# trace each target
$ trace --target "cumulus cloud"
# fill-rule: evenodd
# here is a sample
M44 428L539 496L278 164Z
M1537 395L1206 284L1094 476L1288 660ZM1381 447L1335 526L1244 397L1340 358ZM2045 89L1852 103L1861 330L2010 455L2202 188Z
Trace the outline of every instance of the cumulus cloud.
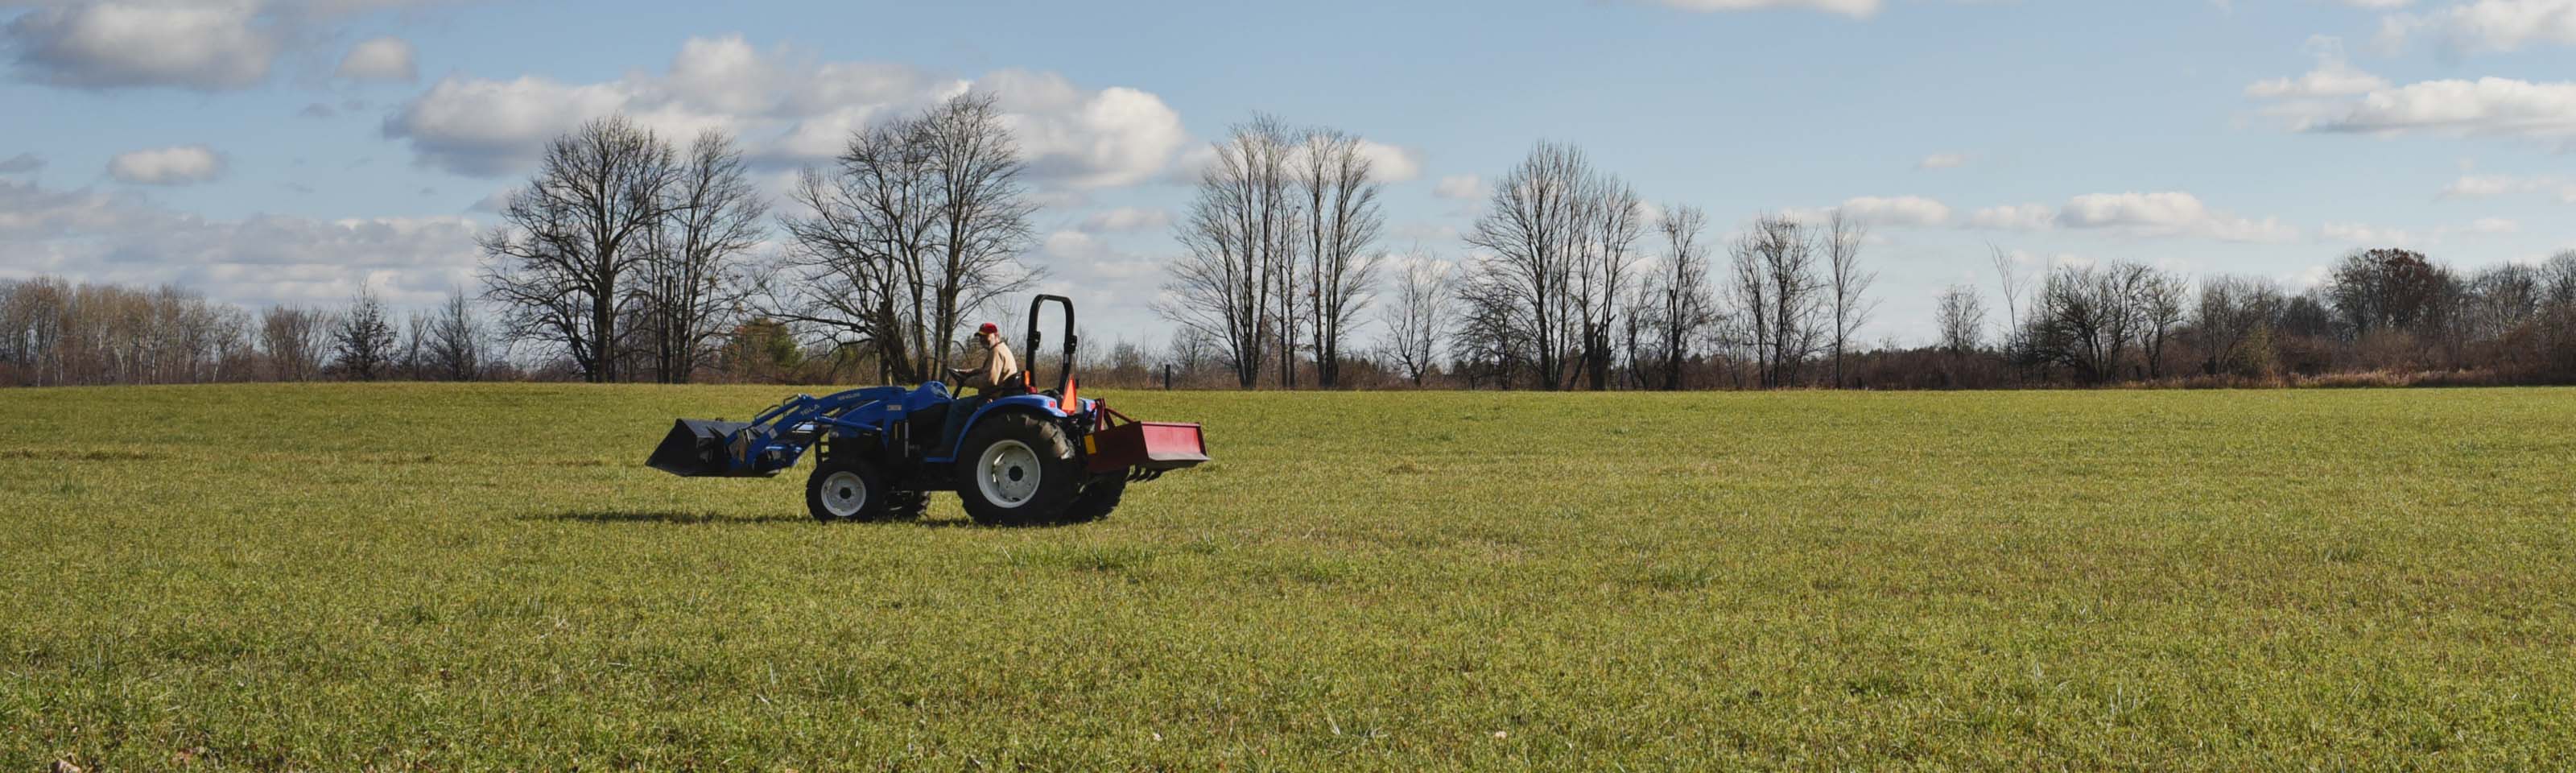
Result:
M971 80L943 77L894 63L816 61L791 49L758 50L737 37L688 40L663 74L635 73L608 83L568 83L529 75L510 80L457 77L443 79L396 111L382 126L386 137L407 141L422 165L478 176L501 176L528 169L544 142L593 118L618 111L659 132L684 137L706 129L725 129L744 139L753 155L771 163L802 163L828 158L840 150L852 130L971 91L993 94L1037 180L1078 189L1123 185L1152 178L1189 142L1177 113L1151 93L1129 88L1085 89L1054 73L1004 69Z
M2507 195L2540 193L2554 196L2561 203L2576 204L2576 179L2558 176L2464 175L2445 187L2440 195L2445 199L2480 199Z
M1968 157L1964 154L1952 153L1942 153L1928 156L1919 161L1916 165L1917 170L1936 170L1957 168L1965 165L1968 161Z
M2515 233L2520 230L2519 223L2509 219L2497 217L2487 217L2475 220L2468 225L2466 230L2472 233L2483 234L2506 234Z
M2353 67L2346 59L2340 39L2324 36L2310 38L2307 49L2317 61L2316 67L2306 74L2295 78L2284 77L2256 82L2245 89L2247 96L2263 99L2317 99L2365 94L2387 88L2390 84L2384 79Z
M2423 13L2393 14L2383 18L2379 41L2384 47L2399 48L2416 38L2431 38L2446 51L2457 53L2510 52L2533 46L2576 44L2576 0L2475 0L2455 3Z
M1936 200L1918 196L1899 196L1893 197L1863 196L1850 199L1835 207L1820 209L1788 209L1781 213L1784 217L1803 222L1822 222L1837 213L1860 223L1877 226L1914 227L1932 227L1950 224L1952 208Z
M209 181L221 176L227 166L224 157L205 145L187 145L140 150L119 154L109 162L108 171L116 180L132 183L159 185L182 185Z
M1779 9L1820 11L1856 18L1868 18L1875 15L1883 6L1882 0L1649 0L1655 4L1683 10L1702 12L1723 12Z
M1456 200L1474 200L1484 196L1484 184L1479 176L1473 174L1444 176L1436 183L1432 192L1437 198Z
M2268 102L2263 112L2283 120L2292 131L2380 135L2425 134L2440 136L2473 136L2535 139L2561 145L2576 137L2576 82L2535 82L2495 77L2472 80L2448 79L2399 85L2353 68L2344 60L2340 43L2331 37L2313 38L2308 46L2319 65L2305 76L2258 81L2244 89L2248 96Z
M2282 224L2275 218L2251 219L2212 210L2191 194L2179 192L2092 194L2076 197L2058 211L2057 222L2063 227L2083 229L2113 229L2153 236L2198 236L2228 241L2273 242L2296 239L2297 230Z
M1359 148L1360 155L1369 161L1372 174L1378 179L1388 182L1404 182L1418 178L1421 171L1421 164L1417 153L1410 149L1362 139Z
M2357 223L2326 223L2318 228L2318 241L2354 245L2418 245L2414 235L2404 230L2374 227Z
M2493 77L2474 80L2438 80L2373 91L2340 105L2333 113L2301 119L2292 128L2303 131L2379 135L2426 134L2440 136L2524 138L2562 145L2576 136L2576 82L2540 83Z
M1168 211L1160 208L1130 206L1114 208L1090 215L1082 221L1082 230L1093 233L1156 230L1168 227L1171 221Z
M1997 206L1981 209L1972 215L1969 223L1976 228L2000 230L2045 230L2054 224L2056 217L2056 208L2043 204Z
M1923 227L1945 225L1950 221L1952 214L1950 207L1938 201L1918 196L1879 197L1867 196L1850 199L1837 208L1846 215L1867 223L1883 225Z
M2045 230L2055 229L2100 230L2141 237L2194 237L2243 242L2281 242L2297 239L2300 231L2273 218L2254 219L2213 210L2192 194L2180 192L2082 194L2055 208L2037 204L1994 207L1981 210L1971 217L1971 224L1982 229Z
M323 221L296 217L257 215L239 220L211 220L162 208L138 196L104 194L86 189L58 190L0 180L0 275L20 277L51 273L77 280L146 285L173 283L203 291L212 299L247 304L344 304L364 283L395 304L433 303L453 286L470 286L480 253L474 242L475 224L460 218L373 218Z
M264 81L283 43L275 25L259 19L255 4L240 2L183 5L151 2L103 2L49 6L32 10L11 21L3 32L21 78L56 85L90 88L172 86L204 90L238 89Z
M47 164L42 158L26 152L21 152L4 160L0 160L0 174L30 174L41 170Z
M395 81L409 82L417 79L413 45L400 38L387 36L362 41L351 48L339 63L336 72L337 77L357 80Z
M1094 290L1102 290L1114 285L1149 280L1161 276L1163 262L1124 252L1114 248L1107 242L1091 234L1072 230L1060 230L1049 234L1041 240L1041 262L1052 277L1089 285Z

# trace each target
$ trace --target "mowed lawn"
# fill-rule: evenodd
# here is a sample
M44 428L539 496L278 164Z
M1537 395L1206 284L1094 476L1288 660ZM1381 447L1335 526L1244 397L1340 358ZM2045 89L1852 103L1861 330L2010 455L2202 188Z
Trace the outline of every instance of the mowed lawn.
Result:
M1673 769L2565 769L2576 741L2576 390L1677 394L1110 392L1112 405L1138 417L1205 422L1216 462L1136 487L1107 522L1008 531L969 526L948 494L922 523L817 525L802 510L803 469L771 480L677 479L639 464L675 416L743 418L791 390L778 388L539 385L267 385L0 391L0 768L189 769Z

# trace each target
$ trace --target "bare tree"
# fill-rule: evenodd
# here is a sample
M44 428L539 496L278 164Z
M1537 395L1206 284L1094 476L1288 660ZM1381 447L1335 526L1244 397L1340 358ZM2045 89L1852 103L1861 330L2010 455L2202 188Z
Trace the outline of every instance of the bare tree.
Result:
M1732 274L1738 309L1743 309L1750 346L1758 363L1758 384L1764 388L1780 388L1796 384L1805 363L1823 349L1829 339L1827 283L1816 274L1817 239L1802 224L1784 217L1762 216L1732 246Z
M792 241L778 276L791 284L770 288L773 317L818 328L832 348L863 347L873 353L885 378L926 381L949 361L971 315L988 309L994 300L1029 286L1040 274L1020 261L1033 235L1021 161L1013 138L989 95L969 94L951 99L922 116L888 122L855 133L831 171L805 169L793 196L801 211L783 221Z
M915 340L926 340L933 361L944 367L956 357L955 347L972 321L968 317L985 311L1005 296L1023 291L1044 275L1042 270L1020 262L1035 237L1030 220L1037 206L1029 200L1019 146L992 94L978 93L950 98L922 120L923 142L929 146L936 184L932 230L936 281L929 283L930 308L915 310L913 317L923 321Z
M1398 273L1394 303L1383 310L1387 331L1383 346L1387 357L1415 387L1422 386L1428 373L1437 368L1438 344L1449 322L1452 286L1449 266L1417 250L1408 256L1402 270Z
M661 218L645 231L645 257L639 267L642 338L657 383L686 383L743 314L747 286L743 258L762 238L765 207L751 183L741 154L728 134L710 130L696 137L665 191Z
M1860 251L1867 234L1866 227L1837 210L1829 219L1825 236L1828 295L1832 311L1832 355L1834 362L1834 389L1845 386L1844 365L1849 344L1854 333L1866 323L1875 303L1863 297L1877 274L1859 268Z
M400 378L408 380L427 380L430 327L434 324L432 313L421 310L415 310L408 313L402 331L395 368Z
M1328 389L1338 386L1343 345L1366 307L1384 254L1374 249L1385 219L1377 200L1382 187L1357 137L1332 129L1316 128L1305 131L1298 158L1299 170L1295 181L1307 210L1302 222L1309 235L1305 278L1310 329L1313 335L1318 386Z
M1565 389L1593 318L1584 304L1578 276L1590 276L1604 290L1607 283L1587 246L1599 235L1592 223L1600 211L1598 176L1580 149L1544 141L1495 185L1486 212L1477 218L1465 241L1482 251L1466 264L1468 279L1459 284L1463 308L1461 341L1483 361L1506 370L1527 366L1541 389Z
M431 317L424 361L425 377L459 381L473 380L479 375L485 356L485 333L475 316L470 300L462 290L455 290Z
M396 333L380 300L370 291L362 290L349 310L333 328L332 343L336 368L348 379L370 381L389 375L398 353L396 349Z
M2143 289L2156 272L2144 265L2124 263L2104 267L2063 265L2050 272L2043 284L2022 335L2020 358L2027 364L2043 367L2065 366L2083 383L2096 384L2118 378L2128 351L2140 342L2149 324L2142 300Z
M616 381L623 344L616 327L628 298L629 271L647 256L644 234L661 223L667 204L667 190L678 173L669 144L620 115L593 120L550 143L531 184L513 193L501 214L504 224L479 240L487 258L483 271L487 298L503 306L506 334L513 340L561 347L589 382Z
M1986 313L1982 300L1972 286L1961 284L1948 286L1939 296L1936 319L1943 349L1953 354L1966 354L1979 349Z
M2205 356L2203 371L2214 374L2225 370L2251 376L2263 375L2228 366L2232 363L2252 362L2241 349L2257 337L2268 338L2268 330L2276 325L2288 302L2287 295L2271 282L2263 279L2221 275L2203 280L2190 324L2193 337Z
M271 367L270 377L281 381L307 381L320 375L334 325L328 314L319 310L278 306L263 310L260 321L260 347Z
M2138 315L2140 350L2146 361L2148 379L2163 378L2168 343L2186 319L2189 284L2180 275L2139 264L2129 264L2123 268L2130 274L2128 288Z
M1582 214L1574 290L1576 317L1580 321L1579 360L1590 388L1597 391L1609 388L1613 356L1612 336L1622 317L1622 300L1633 299L1633 246L1643 233L1643 205L1629 184L1610 175L1595 172L1583 184Z
M1691 358L1691 348L1717 321L1719 312L1711 289L1708 250L1700 241L1706 226L1706 214L1695 206L1669 205L1656 225L1664 240L1665 260L1645 291L1653 306L1645 311L1651 315L1647 325L1653 333L1660 389L1677 390L1684 387L1684 368Z
M1266 357L1278 346L1284 372L1292 364L1295 320L1293 298L1279 299L1282 293L1293 296L1296 209L1290 188L1290 133L1283 123L1270 116L1257 116L1251 122L1235 127L1227 139L1214 145L1215 156L1203 172L1189 214L1174 230L1186 252L1170 263L1165 298L1152 306L1161 317L1217 341L1241 388L1256 387ZM1293 373L1282 372L1281 385L1293 385Z

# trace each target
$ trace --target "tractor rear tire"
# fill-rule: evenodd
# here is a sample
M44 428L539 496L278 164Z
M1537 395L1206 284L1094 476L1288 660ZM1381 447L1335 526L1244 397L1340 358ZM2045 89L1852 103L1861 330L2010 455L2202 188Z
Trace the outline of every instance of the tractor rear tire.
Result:
M1128 482L1125 470L1094 476L1068 507L1060 521L1068 524L1092 522L1105 518L1118 506Z
M974 522L990 526L1030 526L1057 523L1080 491L1085 474L1068 432L1058 423L1027 413L1015 411L988 415L968 431L958 446L955 477L962 505Z
M880 520L887 515L890 497L882 475L874 465L861 458L841 457L819 460L809 478L806 498L810 515L824 523Z

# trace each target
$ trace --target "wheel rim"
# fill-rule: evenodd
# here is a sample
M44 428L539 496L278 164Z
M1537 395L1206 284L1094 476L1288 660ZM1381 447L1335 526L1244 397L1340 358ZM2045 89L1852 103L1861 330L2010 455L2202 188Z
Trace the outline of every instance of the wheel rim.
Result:
M1037 454L1022 441L1005 439L991 444L980 454L976 477L979 490L986 501L1003 508L1016 508L1029 502L1039 490L1042 475Z
M826 476L821 485L820 500L825 510L835 517L844 518L856 516L866 505L868 493L865 481L860 475L849 471L838 471Z

